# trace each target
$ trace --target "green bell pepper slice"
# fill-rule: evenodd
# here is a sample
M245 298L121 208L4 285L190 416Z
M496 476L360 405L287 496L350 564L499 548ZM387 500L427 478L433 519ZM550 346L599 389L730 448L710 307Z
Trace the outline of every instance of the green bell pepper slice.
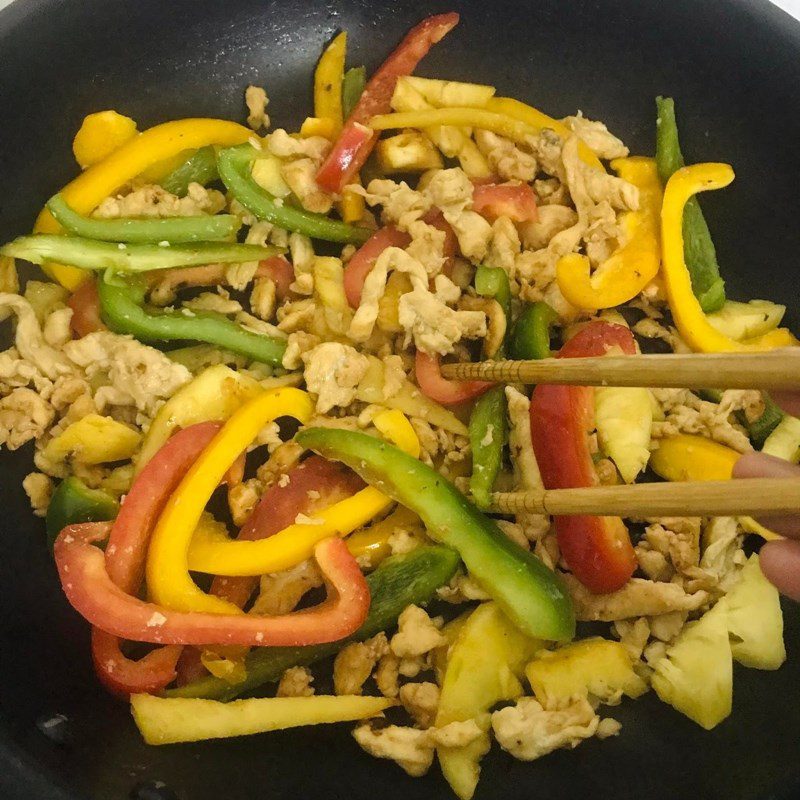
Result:
M481 296L495 299L502 308L506 321L506 332L503 343L494 353L488 354L490 358L500 359L504 358L511 325L511 293L510 284L507 273L502 268L495 268L479 265L476 271L474 283L477 294Z
M213 676L203 677L184 686L164 692L166 697L195 697L228 701L242 694L250 693L266 683L278 681L288 667L309 665L336 654L351 642L365 640L393 626L404 609L411 604L424 604L430 600L437 588L447 583L454 575L459 563L458 554L448 548L436 546L422 546L408 553L390 557L382 562L378 568L366 577L371 599L368 616L356 633L341 641L311 646L258 648L248 654L245 665L247 678L243 682L234 685Z
M528 636L554 641L566 641L574 636L575 622L571 599L560 578L532 554L512 542L493 521L478 510L449 482L433 469L396 448L374 437L355 431L311 427L301 431L295 438L298 443L328 458L342 461L368 482L420 516L431 538L458 551L470 573L500 606L517 627Z
M113 497L104 491L90 488L76 476L70 476L62 481L53 493L46 515L46 527L48 547L52 550L55 540L62 529L68 525L89 522L113 520L119 511L119 504Z
M199 149L161 181L161 186L170 193L183 198L188 192L189 183L196 183L205 186L218 178L215 147L209 145Z
M470 478L470 492L479 508L487 508L490 504L490 494L502 464L503 450L508 438L507 404L504 386L495 386L478 398L471 413L469 423L469 434L472 457L472 474Z
M558 318L557 312L545 302L541 301L527 306L520 315L512 328L509 344L509 354L512 359L519 360L536 360L552 357L550 346L550 334L551 328Z
M286 346L285 340L249 331L222 315L214 312L192 312L192 316L186 316L180 311L152 310L145 308L145 285L139 278L124 282L103 277L98 282L101 317L104 323L114 332L131 335L143 342L195 341L208 343L272 366L280 366Z
M347 70L344 75L342 86L342 96L343 118L347 119L358 102L364 90L366 83L366 68L363 66L357 66Z
M686 265L690 273L693 291L705 313L710 313L719 310L723 305L726 298L723 279L721 278L714 243L697 198L693 197L686 203L683 220L684 253ZM656 160L660 178L665 185L673 173L685 165L679 141L673 98L657 97Z
M171 244L179 243L234 240L242 223L239 217L227 214L223 215L162 218L152 219L134 218L98 219L81 215L71 209L62 196L58 193L48 201L47 207L55 219L70 234L88 239L112 242L155 244L165 241Z

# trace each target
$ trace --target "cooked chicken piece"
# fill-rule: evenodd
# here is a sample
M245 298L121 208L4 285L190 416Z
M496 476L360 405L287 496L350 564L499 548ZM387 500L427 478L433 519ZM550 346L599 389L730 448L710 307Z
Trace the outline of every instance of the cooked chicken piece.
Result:
M333 206L333 196L322 190L316 182L316 174L319 164L310 158L299 158L286 162L281 169L281 174L287 184L306 209L314 213L327 214Z
M431 738L429 731L394 725L375 727L366 722L358 725L353 732L353 736L361 747L372 756L393 760L410 776L419 777L427 773L433 761L435 745Z
M435 720L439 702L440 692L439 687L434 683L426 682L408 683L400 687L399 694L400 700L406 710L421 728L430 728Z
M603 122L588 119L579 111L577 115L564 118L563 122L600 158L607 160L625 157L629 154L629 150L620 139L612 134Z
M398 620L398 631L392 638L390 644L392 652L400 658L411 657L423 655L446 643L445 639L440 630L441 625L437 625L436 621L432 620L424 610L415 605L410 605L401 614Z
M251 609L251 613L272 616L286 614L294 610L297 605L307 592L322 585L322 577L314 561L307 560L286 571L262 576L260 581L259 594Z
M29 499L34 515L40 517L45 517L54 488L52 479L47 475L40 472L31 472L23 478L22 485Z
M537 174L538 166L534 155L524 150L512 141L492 132L481 129L476 129L474 135L475 141L479 149L486 158L493 172L506 180L518 180L526 183L532 181Z
M316 406L318 413L326 413L336 406L346 407L354 401L358 384L365 375L369 366L368 358L350 346L334 342L324 342L302 356L305 366L304 375L308 391L318 395Z
M380 633L374 637L363 642L355 642L342 649L336 657L333 672L335 691L337 695L361 695L364 684L370 676L379 660L389 652L389 644L385 633Z
M55 410L37 392L25 387L14 388L6 397L0 398L0 446L4 445L10 450L16 450L30 440L41 438L55 417Z
M293 137L285 129L279 128L264 138L265 146L271 154L283 159L308 158L318 165L327 155L331 147L331 143L323 137L318 136L306 137Z
M179 197L168 192L159 185L148 184L123 195L111 196L102 201L93 213L93 217L109 219L124 217L140 217L157 218L211 215L219 213L226 205L225 196L217 190L207 189L198 183L190 183L185 197Z
M305 667L291 667L283 673L276 692L276 697L306 697L314 695L315 691L312 685L313 681L313 676L310 670Z
M248 110L247 123L249 127L255 131L264 128L269 128L270 120L266 110L269 102L269 99L264 88L253 85L249 85L245 91L245 102Z
M515 279L515 261L521 250L520 237L515 225L508 217L502 216L496 219L492 226L492 234L485 260L487 266L503 269L508 275L510 280Z

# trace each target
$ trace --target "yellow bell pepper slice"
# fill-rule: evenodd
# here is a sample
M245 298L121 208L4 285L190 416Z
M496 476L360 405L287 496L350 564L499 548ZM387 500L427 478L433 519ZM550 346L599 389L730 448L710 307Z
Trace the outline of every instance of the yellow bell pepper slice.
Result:
M355 558L361 558L367 561L369 567L373 568L391 554L390 538L397 529L416 529L424 530L420 519L416 514L405 507L399 505L388 516L364 529L356 532L349 536L347 541L348 549Z
M345 536L364 525L391 505L392 500L375 488L368 486L357 493L312 516L306 524L295 523L266 539L258 540L232 540L211 530L200 530L192 537L188 553L188 566L190 570L228 576L252 576L286 570L311 557L315 545L323 539L333 536ZM386 410L375 416L373 423L380 433L413 457L419 457L419 441L407 418L398 410Z
M523 122L538 132L545 128L551 129L563 139L565 139L574 134L565 124L522 102L512 98L492 97L484 107L489 111L504 115ZM605 171L602 163L596 154L582 140L579 144L579 157L587 164L598 169Z
M225 421L247 401L261 394L264 390L255 379L220 364L209 367L175 393L160 409L149 428L136 463L136 473L140 472L177 429L208 421Z
M331 140L336 137L336 124L335 120L325 117L307 117L301 125L299 133L301 137L306 138L318 136Z
M93 465L129 459L136 450L141 440L141 434L124 424L110 417L101 416L97 414L89 414L69 426L47 444L44 450L44 457L50 462L59 462L69 458L83 464Z
M246 142L253 134L250 130L234 122L218 119L190 118L163 123L153 127L132 138L101 161L88 169L61 190L60 194L72 209L79 214L90 214L101 201L154 164L174 156L183 151L211 145L230 146ZM72 267L52 263L47 265L45 271L68 289L74 290L87 278L88 272ZM43 209L34 226L34 233L58 233L62 230L48 210Z
M766 334L739 342L717 331L708 320L692 290L690 275L685 263L682 225L684 208L688 200L698 192L723 188L732 182L735 174L729 164L705 163L682 168L675 172L669 180L665 190L661 217L662 239L662 273L673 318L682 337L693 350L701 352L762 351L798 344L797 339L785 328L777 329Z
M72 147L74 156L80 167L84 169L102 160L137 134L137 123L131 118L112 110L108 110L90 114L86 116L74 138Z
M360 720L380 715L386 708L396 705L398 701L381 697L357 696L327 696L255 698L227 702L194 698L163 698L148 694L139 694L131 696L131 707L134 719L147 745L161 745L240 736L311 725Z
M731 448L700 436L688 434L678 434L659 441L659 446L651 455L649 465L656 474L668 481L728 480L732 478L732 471L741 454ZM766 540L780 539L782 537L766 528L751 517L738 517L740 525L748 532L757 534Z
M655 159L640 157L615 159L611 164L619 177L638 187L640 199L639 210L627 212L622 219L626 243L619 248L590 275L590 261L586 256L575 253L562 257L557 264L557 279L559 288L567 301L578 308L596 310L618 306L637 296L658 273L661 259L660 238L660 215L662 203L662 192Z
M342 86L345 62L347 42L346 32L341 32L332 41L323 53L318 63L314 76L314 104L315 116L321 119L329 119L333 124L333 138L337 137L343 125Z
M180 611L200 611L225 614L242 613L234 604L201 591L189 574L188 552L190 543L209 499L234 461L252 442L265 425L279 417L290 416L305 424L314 412L314 404L307 393L293 388L284 388L262 393L238 409L193 464L166 505L154 529L149 547L146 572L149 592L156 603Z
M352 224L358 222L363 219L366 209L365 198L360 194L346 187L342 194L342 199L337 204L337 208L344 222Z

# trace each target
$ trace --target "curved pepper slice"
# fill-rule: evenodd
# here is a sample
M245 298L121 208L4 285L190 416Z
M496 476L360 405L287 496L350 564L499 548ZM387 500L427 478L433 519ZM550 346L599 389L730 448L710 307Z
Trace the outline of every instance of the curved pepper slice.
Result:
M110 530L105 560L109 580L126 594L136 595L141 585L149 539L154 525L167 500L185 472L220 428L219 423L207 422L181 430L159 451L133 484ZM161 690L174 680L181 648L171 647L154 650L138 661L131 660L122 653L120 640L115 636L97 628L92 629L92 654L95 670L102 684L115 695L126 697L136 692Z
M96 280L93 278L82 283L71 295L67 301L67 305L74 311L70 321L70 327L75 337L80 338L96 331L107 329L100 316L100 303Z
M296 646L336 641L353 633L365 620L369 607L369 590L363 575L343 541L335 538L326 539L315 546L314 555L328 587L328 598L322 604L302 611L270 617L247 615L237 609L235 614L177 611L130 596L112 582L106 570L102 551L92 545L105 537L106 523L88 523L65 528L55 543L55 557L63 589L71 605L92 624L111 634L130 640L166 644L197 645Z
M229 467L252 442L265 425L281 416L290 416L305 424L315 409L308 394L293 388L283 388L264 393L240 407L195 461L169 500L154 529L148 554L146 571L148 590L156 603L181 611L200 611L219 614L238 614L242 611L231 603L204 593L191 579L187 554L193 534L208 501ZM222 574L215 565L211 565L210 574Z
M780 328L758 337L739 342L717 331L709 322L692 290L691 278L685 262L683 231L683 212L687 201L699 192L722 188L731 183L735 174L729 165L717 163L705 163L679 169L670 177L665 190L661 218L663 258L662 272L674 321L682 337L694 350L702 352L761 351L799 344L797 340L786 328Z
M330 120L334 137L338 135L342 128L343 122L343 105L342 92L347 44L347 32L342 32L337 35L326 49L320 59L314 74L314 112L316 117L323 120Z
M359 308L364 281L374 266L379 256L389 247L397 247L404 248L410 243L411 238L407 233L400 231L392 226L386 226L376 231L353 255L348 262L344 270L344 288L348 303L353 309Z
M590 487L599 483L589 448L589 433L593 427L594 409L594 392L592 388L557 385L539 385L534 389L530 407L531 437L545 489ZM576 578L595 593L612 592L624 585L632 575L637 563L626 527L619 517L573 516L554 518L559 546L562 554ZM617 347L630 355L637 353L631 331L623 326L595 321L577 333L560 351L559 357L604 356L609 349Z
M626 213L622 220L626 243L620 247L590 275L590 261L586 256L574 253L562 257L558 262L556 276L560 290L569 303L579 308L593 310L609 308L623 304L639 294L658 272L661 260L660 239L660 217L662 202L662 192L655 160L643 157L633 157L613 160L612 166L621 178L638 187L640 200L639 210Z
M248 141L253 132L234 122L215 119L191 118L168 122L153 127L126 142L101 161L88 169L61 190L60 194L73 210L80 214L89 214L108 196L152 165L187 150L211 145L230 146ZM46 272L67 288L73 290L88 277L82 271L59 264L50 263L44 266ZM34 233L59 233L60 227L48 210L43 209L34 226Z
M495 384L491 382L479 381L459 381L446 379L441 375L440 360L439 355L430 355L417 349L415 357L415 372L417 383L424 394L436 402L446 405L458 404L477 397L490 389Z
M229 576L250 576L281 571L296 565L309 557L315 544L327 536L335 535L343 537L364 525L392 504L391 499L373 487L368 486L357 493L316 514L305 524L295 523L268 538L254 541L233 540L204 529L197 531L191 541L188 556L188 565L191 570ZM380 432L414 458L418 457L420 450L419 440L406 417L398 410L388 410L376 415L372 422Z

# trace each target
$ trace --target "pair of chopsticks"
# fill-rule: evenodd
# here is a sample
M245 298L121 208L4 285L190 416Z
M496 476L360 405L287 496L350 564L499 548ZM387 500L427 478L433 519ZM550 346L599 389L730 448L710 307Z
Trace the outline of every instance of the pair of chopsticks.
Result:
M444 378L530 384L715 389L800 390L800 353L787 350L773 352L618 356L447 364L441 366ZM492 494L492 509L504 513L527 512L558 515L588 514L643 517L658 516L725 516L775 514L800 512L800 479L755 478L731 481L660 483L502 493Z

